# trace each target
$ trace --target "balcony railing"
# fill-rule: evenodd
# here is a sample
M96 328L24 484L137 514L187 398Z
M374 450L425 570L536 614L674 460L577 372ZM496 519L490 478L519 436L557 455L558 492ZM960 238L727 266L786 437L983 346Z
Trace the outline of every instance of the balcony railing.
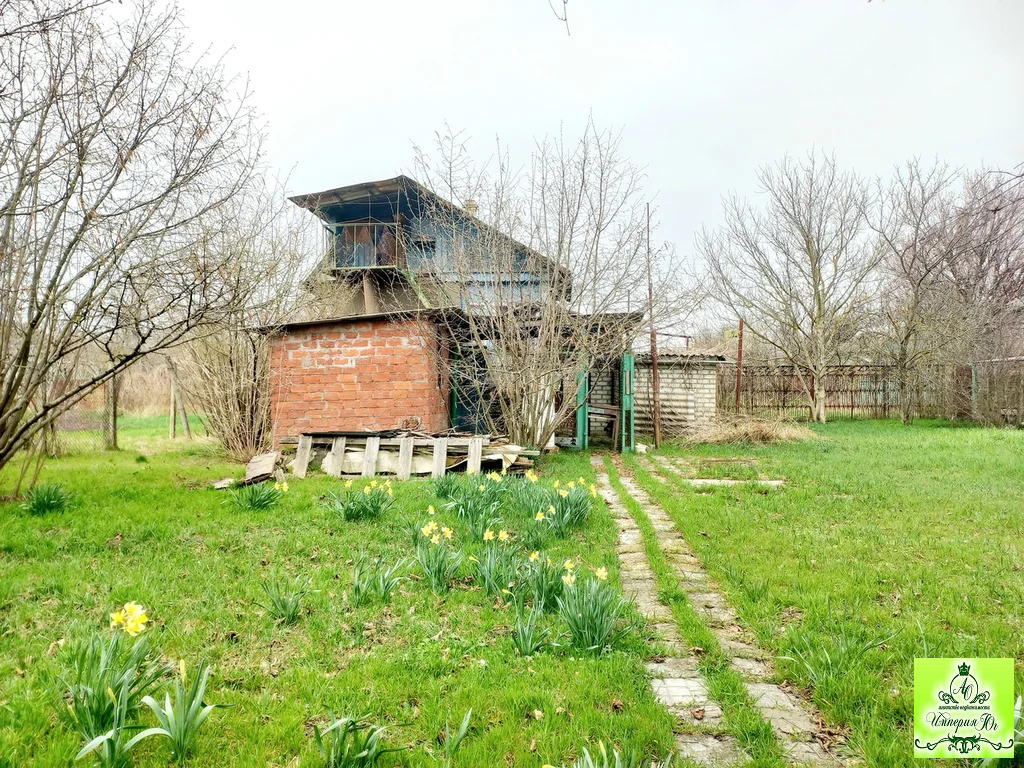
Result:
M398 266L398 233L396 224L366 223L337 225L334 236L335 266L340 268Z

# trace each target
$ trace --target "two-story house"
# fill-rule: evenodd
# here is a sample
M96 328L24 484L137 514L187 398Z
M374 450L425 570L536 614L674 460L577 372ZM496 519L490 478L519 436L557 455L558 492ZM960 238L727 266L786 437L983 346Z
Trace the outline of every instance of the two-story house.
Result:
M407 176L364 183L294 197L290 200L315 214L324 226L325 257L304 282L313 299L306 318L282 325L275 336L271 351L271 380L276 442L308 432L369 432L406 426L436 432L453 426L476 431L480 426L481 388L459 386L458 366L450 364L453 355L465 355L456 338L468 308L485 315L487 306L506 303L519 305L559 299L556 293L571 291L571 275L545 257L477 219L472 202L464 208L453 205Z

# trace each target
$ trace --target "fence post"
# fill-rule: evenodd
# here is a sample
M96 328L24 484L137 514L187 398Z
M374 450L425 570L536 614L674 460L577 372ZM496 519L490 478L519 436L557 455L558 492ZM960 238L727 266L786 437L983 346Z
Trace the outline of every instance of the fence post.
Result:
M118 447L117 439L118 387L117 378L115 373L105 384L104 444L106 449L115 451Z

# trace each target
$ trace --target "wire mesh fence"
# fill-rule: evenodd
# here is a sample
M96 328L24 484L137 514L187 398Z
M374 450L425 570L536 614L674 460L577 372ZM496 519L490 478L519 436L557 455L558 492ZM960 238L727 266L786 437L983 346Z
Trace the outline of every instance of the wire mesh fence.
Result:
M978 362L972 365L931 367L915 376L913 391L903 391L893 367L874 365L837 366L830 368L824 383L826 419L866 419L899 417L907 397L915 418L947 418L993 424L1020 426L1024 417L1024 358ZM740 391L737 399L737 368L733 365L722 365L718 370L716 397L719 411L771 418L808 419L811 413L810 400L794 367L767 365L745 366L740 377Z

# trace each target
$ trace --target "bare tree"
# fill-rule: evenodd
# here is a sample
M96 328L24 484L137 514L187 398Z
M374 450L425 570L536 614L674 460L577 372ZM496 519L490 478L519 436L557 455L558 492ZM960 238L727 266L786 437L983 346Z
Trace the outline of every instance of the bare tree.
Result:
M31 451L48 425L82 397L143 356L169 348L239 307L251 283L231 254L211 247L211 218L249 184L259 160L262 132L244 91L237 94L221 63L192 55L184 41L176 10L159 10L146 0L114 15L86 11L59 18L35 34L13 35L0 40L0 259L0 468L22 451Z
M269 447L273 431L270 390L269 336L266 330L296 316L304 296L301 278L313 267L311 262L321 255L322 237L315 224L301 210L288 201L281 186L271 182L255 186L229 203L219 215L211 236L222 257L234 261L253 284L241 311L228 313L186 345L181 359L182 383L192 405L204 414L209 431L216 436L230 456L243 461Z
M962 213L958 192L959 174L941 163L925 169L916 159L897 169L888 185L879 181L876 203L868 214L869 225L877 234L877 245L884 288L879 298L878 359L892 366L899 389L901 420L908 424L919 410L921 392L927 384L938 384L939 365L953 359L970 337L962 302L958 301L954 284L948 278L947 266L961 262L971 229Z
M0 0L0 40L8 37L37 35L47 31L60 22L70 17L108 4L112 0Z
M725 224L715 232L704 231L696 244L706 263L713 295L734 316L743 317L750 332L765 341L794 369L810 402L812 419L825 421L825 375L830 365L838 363L865 324L875 292L875 269L879 256L868 238L864 215L868 200L867 185L853 174L840 172L833 156L812 152L800 162L787 157L774 166L761 169L758 177L768 202L760 211L736 197L725 200Z
M662 247L655 255L653 304L648 300L643 172L623 156L620 135L588 126L574 142L561 136L538 141L527 168L513 171L507 153L500 148L490 164L473 164L465 143L451 134L438 136L434 155L421 151L415 172L442 200L465 204L465 211L442 201L428 217L442 224L431 236L432 258L421 260L440 305L457 307L461 312L448 330L456 342L444 362L453 375L464 406L491 431L504 433L520 444L542 446L548 443L559 424L577 409L577 380L589 370L598 373L617 363L636 336L644 315L652 311L659 324L671 325L690 310L674 251ZM411 258L416 259L414 231Z

